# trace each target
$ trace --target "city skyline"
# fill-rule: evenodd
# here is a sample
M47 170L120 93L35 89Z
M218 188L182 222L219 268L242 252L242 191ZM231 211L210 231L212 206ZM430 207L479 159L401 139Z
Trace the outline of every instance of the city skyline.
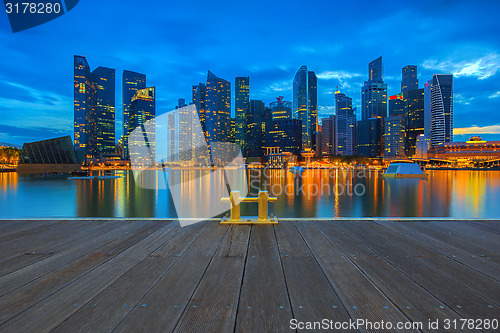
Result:
M266 29L255 21L244 19L248 26L237 41L231 29L216 31L216 27L202 27L204 17L213 14L220 18L231 18L241 7L222 4L190 12L183 4L173 4L158 14L142 15L146 8L133 8L127 4L110 10L111 3L100 4L102 9L96 12L91 4L82 3L67 15L44 25L16 34L11 33L7 20L0 20L0 37L3 41L0 84L2 91L0 141L18 144L72 133L73 114L72 78L70 61L73 54L85 55L93 67L102 66L116 69L118 78L124 69L146 74L149 81L157 87L157 113L161 114L172 110L178 98L190 99L192 85L204 81L207 69L228 80L234 86L234 76L250 76L250 98L261 100L267 104L280 95L291 102L293 77L299 67L306 64L318 76L318 119L334 114L336 86L353 99L353 105L360 113L361 99L360 87L366 79L366 64L381 55L384 59L384 80L388 87L388 97L400 92L401 68L408 65L418 65L419 89L436 74L454 74L454 127L462 134L464 128L476 125L484 129L461 136L455 133L455 141L463 140L472 134L478 134L491 141L499 135L480 133L485 130L499 134L500 114L497 106L500 101L498 78L500 66L500 46L494 32L499 24L482 12L494 12L499 5L493 2L482 8L468 8L465 2L433 3L433 11L408 4L383 3L379 17L370 18L369 9L358 9L342 3L343 8L356 14L353 23L361 27L354 29L341 28L342 18L336 18L336 24L330 22L327 7L332 6L326 2L308 5L291 2L285 6L276 3L256 4L249 11L281 9L283 16L275 18L276 23L288 22L298 11L309 14L301 28L278 24ZM118 24L120 15L135 12L143 29L152 31L151 36L140 38L145 34ZM116 141L122 135L121 82L116 78ZM99 20L107 12L112 12L101 32L83 26L84 18L91 13ZM447 26L431 32L432 23L436 22L441 6L447 7ZM252 51L249 41L257 41L266 52ZM400 38L399 26L403 24L414 25ZM190 37L198 29L204 29L199 37ZM150 44L155 39L154 52ZM165 5L153 2L154 7ZM234 102L234 88L230 97ZM21 65L12 66L14 60Z

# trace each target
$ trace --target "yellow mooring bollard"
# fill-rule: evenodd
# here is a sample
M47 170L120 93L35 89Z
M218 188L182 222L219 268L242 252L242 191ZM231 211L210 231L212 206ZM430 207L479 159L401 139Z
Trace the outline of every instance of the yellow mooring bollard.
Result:
M226 214L226 216L221 220L220 224L277 224L278 222L277 218L272 215L268 217L268 202L273 202L277 201L277 197L269 197L268 191L259 191L258 197L246 198L241 198L239 191L231 191L229 198L225 197L220 200L224 202L230 202L231 206L230 211L230 216ZM258 202L258 217L240 217L240 202Z

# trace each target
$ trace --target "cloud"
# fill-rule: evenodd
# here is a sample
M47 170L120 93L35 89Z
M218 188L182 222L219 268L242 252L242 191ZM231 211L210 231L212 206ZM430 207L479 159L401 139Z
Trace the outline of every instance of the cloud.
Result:
M15 126L0 124L0 141L5 142L13 143L21 145L25 142L37 141L39 140L46 139L63 136L70 135L72 131L72 128L67 130L50 127L43 127L39 125L35 124L31 127L19 126Z
M477 134L500 134L500 124L496 124L498 125L484 126L480 127L475 125L469 127L459 128L454 128L454 135L458 135Z
M334 80L338 80L342 89L347 89L347 90L351 88L353 83L352 81L360 80L355 78L358 78L363 75L354 72L340 71L325 71L317 74L318 79L327 81ZM360 82L356 82L356 86L360 86Z
M470 103L476 98L472 97L466 97L461 94L457 93L455 93L453 97L455 102L459 104L468 105L472 104Z
M318 109L319 116L320 120L322 118L329 117L329 116L334 114L335 112L335 106L333 105L330 105L326 106L319 106Z
M348 79L361 76L361 74L357 73L353 73L342 71L326 71L321 73L317 74L318 79L330 80L335 79L341 80L344 79Z
M451 58L443 61L432 59L425 60L422 65L425 68L429 70L435 70L444 73L451 73L456 77L475 77L480 80L486 79L496 74L496 72L500 70L500 54L492 52L484 56L472 59L463 60Z
M500 91L498 91L494 93L487 97L491 99L500 97Z

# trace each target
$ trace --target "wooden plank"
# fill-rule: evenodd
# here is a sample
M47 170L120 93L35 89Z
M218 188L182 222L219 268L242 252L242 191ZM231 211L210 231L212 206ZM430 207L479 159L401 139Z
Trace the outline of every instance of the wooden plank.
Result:
M107 331L112 331L129 313L140 301L143 296L150 290L180 257L206 227L208 223L200 223L184 227L159 249L151 254L132 269L85 305L56 328L53 332L61 332L84 331L88 332Z
M324 274L313 255L304 242L294 223L280 222L275 228L278 243L278 247L283 268L289 296L291 302L294 318L301 322L312 322L327 318L336 322L344 322L349 321L350 317L343 304L327 278Z
M163 224L152 222L134 222L136 223L123 224L121 223L115 227L115 230L101 237L96 241L89 243L85 249L87 253L64 266L33 281L22 287L15 290L0 298L0 324L1 324L45 298L95 267L107 261L160 228Z
M39 254L48 254L52 251L56 251L59 244L65 244L69 241L73 241L81 237L87 236L89 232L97 229L109 227L109 224L102 221L84 221L80 222L74 221L62 221L64 222L49 225L48 229L43 231L43 226L36 228L41 232L35 232L31 234L5 242L0 245L0 251L1 255L0 262L2 262L20 254L31 253L34 255ZM47 249L48 244L53 245L52 250Z
M355 320L360 319L365 319L371 322L379 322L383 321L394 323L410 321L372 281L367 278L364 274L353 262L351 255L347 255L343 248L339 248L333 241L338 241L338 238L332 239L326 237L313 223L309 222L298 222L297 226L305 241L318 261L322 269L325 273L351 317ZM356 251L354 257L361 255ZM344 245L349 245L349 241L343 244ZM333 222L328 222L328 225L333 224ZM348 248L352 251L355 248Z
M491 221L479 220L471 220L471 224L481 228L483 230L495 233L496 234L500 234L500 221L498 220Z
M494 307L485 299L448 275L445 274L423 262L417 257L401 248L405 240L396 238L388 239L383 237L369 228L369 222L354 222L352 223L345 223L340 226L362 242L378 255L382 257L418 284L436 297L443 303L441 306L448 307L456 312L465 318L498 318L500 315L500 308Z
M371 232L376 233L389 241L398 240L399 248L406 251L421 261L426 263L435 269L451 277L464 285L464 287L469 288L495 304L500 306L500 290L498 281L491 279L487 276L464 265L425 245L417 239L407 237L388 228L378 224L372 223L368 223Z
M247 255L250 232L250 226L246 225L238 226L230 226L230 227L201 281L189 302L174 331L179 332L193 332L197 331L210 332L233 332L235 326L236 316L245 263Z
M27 235L46 230L52 226L61 223L61 221L38 221L34 220L30 221L10 221L14 223L4 227L0 221L0 243L3 243L13 239L19 238Z
M60 253L73 248L75 244L82 243L92 239L117 228L113 222L99 223L95 223L85 224L80 226L77 221L72 221L73 225L78 225L70 235L63 233L55 238L36 245L32 243L24 244L27 241L20 239L19 241L21 246L25 246L31 250L26 251L22 251L18 254L13 256L10 258L0 262L0 277L8 274ZM121 222L124 224L128 224L130 222Z
M455 246L447 244L420 232L413 227L416 222L393 222L377 221L375 222L417 241L445 255L450 258L467 266L483 274L496 281L500 282L499 265L486 257L476 256Z
M469 252L473 255L481 256L485 256L497 254L500 252L500 240L499 236L489 233L474 229L468 228L465 224L459 227L451 222L440 222L413 223L411 226L420 232L440 241L454 246L461 249Z
M90 243L91 249L93 249L100 244L103 239L109 242L109 238L114 236L107 235L107 233L117 228L113 224L108 222L106 226L94 228L89 227L92 231L90 234L88 233L77 242L73 241L67 245L66 249L61 251L57 251L50 255L41 257L41 260L37 260L33 263L27 262L26 266L18 269L0 277L0 297L11 291L23 286L31 281L40 277L72 262L84 254L89 252L88 247Z
M126 317L113 331L118 332L137 332L141 331L172 332L206 271L223 238L229 228L213 221L184 253L179 259L158 282L141 300Z
M497 222L499 221L477 221L471 220L473 221L469 221L468 225L471 227L477 228L483 231L491 233L498 235L500 235L500 223Z
M170 223L164 227L141 241L132 246L103 264L97 267L23 312L22 314L15 317L0 326L0 331L28 331L47 332L53 329L72 314L105 289L149 254L160 246L179 230L178 224Z
M273 226L269 225L266 226L256 226L252 227L242 289L238 308L235 332L283 332L290 329L290 319L293 318L291 307L278 250L277 242Z
M357 318L369 318L374 316L379 318L371 321L389 320L385 312L392 311L403 312L405 316L413 322L427 323L429 319L435 320L460 319L461 317L449 308L439 308L441 301L432 295L386 261L354 238L338 225L345 223L355 223L351 221L344 221L337 223L329 220L316 223L325 234L342 252L338 254L350 260L388 299L390 304L379 297L366 296L366 300L356 300L359 294L365 294L363 285L355 288L359 283L351 280L355 279L357 275L338 267L343 273L336 276L344 277L344 285L340 285L337 289L342 298L345 291L352 290L348 296L354 299L349 304L362 304L356 308L364 309L366 313L352 315ZM310 238L312 243L316 243L316 238ZM393 320L401 320L390 315ZM422 331L429 331L425 326Z
M24 224L33 226L37 224L40 221L32 220L23 220L19 219L21 220L0 220L0 233L7 232L8 232L10 228L14 227L15 230L17 228L19 224L24 225ZM56 221L44 221L50 223Z

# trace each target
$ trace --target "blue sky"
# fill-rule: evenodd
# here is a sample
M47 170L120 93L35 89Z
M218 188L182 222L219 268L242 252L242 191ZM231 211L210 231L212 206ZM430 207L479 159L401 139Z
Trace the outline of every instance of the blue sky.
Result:
M121 73L125 69L146 73L148 84L157 86L157 114L171 111L179 98L191 99L191 85L206 81L207 69L234 83L234 76L250 76L250 98L270 102L280 95L291 101L293 77L300 66L305 65L318 75L318 100L320 117L333 114L335 86L352 98L359 108L362 82L367 79L368 62L380 56L384 58L384 73L390 96L400 91L401 67L411 64L418 66L420 87L436 73L455 73L454 123L457 135L455 141L466 139L472 134L479 134L488 140L500 139L500 23L498 19L500 1L485 1L471 5L470 1L420 1L405 4L399 1L272 1L147 1L102 1L82 0L72 11L46 24L18 33L12 34L5 12L0 13L0 141L18 144L73 133L73 54L85 55L93 70L100 65L117 69L117 139L121 132Z

